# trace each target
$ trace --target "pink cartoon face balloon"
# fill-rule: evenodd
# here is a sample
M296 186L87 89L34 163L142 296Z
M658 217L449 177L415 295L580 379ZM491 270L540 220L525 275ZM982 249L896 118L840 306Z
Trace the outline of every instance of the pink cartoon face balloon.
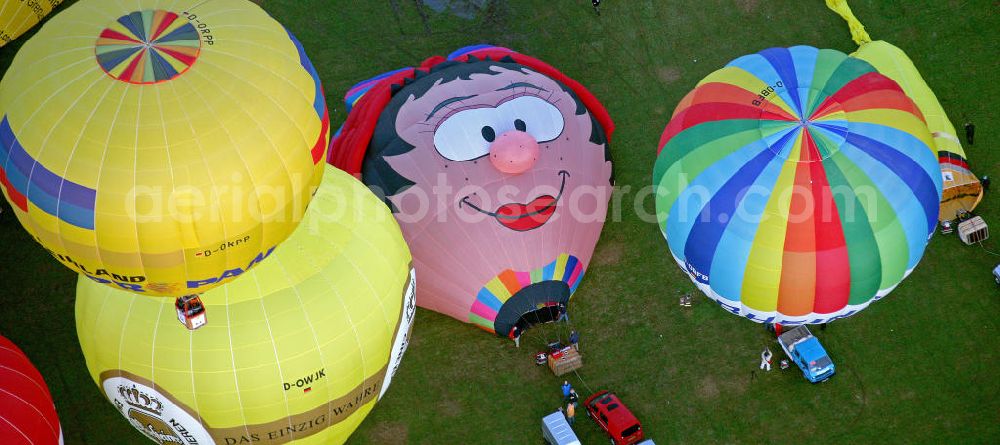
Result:
M607 120L603 126L571 87L509 57L496 60L461 57L457 60L439 63L397 88L380 114L360 170L363 181L384 197L393 210L413 254L417 272L417 304L507 337L516 325L522 330L537 322L553 321L566 309L586 270L603 225L612 188L612 170L604 127L612 126L602 108L599 114ZM515 53L522 60L535 61ZM583 90L592 103L597 101Z

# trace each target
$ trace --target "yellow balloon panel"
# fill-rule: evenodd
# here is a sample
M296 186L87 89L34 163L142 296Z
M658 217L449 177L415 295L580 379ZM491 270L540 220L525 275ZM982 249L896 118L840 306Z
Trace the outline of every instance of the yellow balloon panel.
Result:
M15 39L38 23L56 7L60 4L63 0L37 0L33 1L17 0L0 0L0 48Z
M296 228L321 178L329 135L329 117L318 76L297 39L255 4L244 0L143 0L130 3L82 0L57 15L20 49L0 85L0 187L24 227L64 265L114 287L155 296L176 296L200 293L234 279L253 266Z
M344 442L384 393L405 351L415 310L413 273L410 253L388 208L354 178L330 166L303 222L291 236L243 278L204 293L201 298L206 307L207 325L191 332L178 322L172 300L146 298L104 286L82 276L78 281L76 312L78 334L90 374L126 420L153 440L191 444L281 443L324 444Z

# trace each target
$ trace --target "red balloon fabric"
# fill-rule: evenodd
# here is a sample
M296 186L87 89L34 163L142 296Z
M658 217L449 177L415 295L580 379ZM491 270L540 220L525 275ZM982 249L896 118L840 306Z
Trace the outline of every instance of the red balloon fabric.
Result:
M7 338L0 336L0 443L7 445L19 445L23 444L46 445L63 443L61 430L55 407L48 389L41 375L22 351Z

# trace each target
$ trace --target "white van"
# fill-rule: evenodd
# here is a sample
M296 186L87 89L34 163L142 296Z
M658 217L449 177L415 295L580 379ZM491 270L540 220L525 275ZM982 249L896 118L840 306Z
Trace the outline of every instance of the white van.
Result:
M557 411L542 418L542 434L547 443L551 445L582 445L561 411Z

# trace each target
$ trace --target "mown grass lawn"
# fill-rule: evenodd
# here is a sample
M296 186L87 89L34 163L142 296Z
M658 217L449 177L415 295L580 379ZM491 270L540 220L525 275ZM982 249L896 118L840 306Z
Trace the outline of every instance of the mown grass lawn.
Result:
M677 296L694 288L672 261L657 227L638 214L652 211L652 199L636 201L636 190L650 183L657 141L676 103L701 78L736 57L773 46L809 45L853 52L846 25L818 0L749 0L605 1L599 18L584 0L489 1L473 20L430 10L408 0L336 1L258 1L300 38L322 77L336 126L346 117L340 96L355 81L469 44L489 42L542 58L590 88L605 103L617 125L612 146L622 212L606 225L593 262L571 308L572 325L581 331L586 366L570 379L584 397L599 389L615 389L643 422L648 435L660 443L740 443L785 442L854 443L1000 443L1000 344L996 320L1000 299L989 272L1000 259L981 248L963 246L955 236L935 236L917 270L887 298L854 317L835 322L819 334L837 365L838 375L826 383L811 386L794 370L753 375L760 349L771 340L761 326L729 315L698 293L692 309L678 307ZM412 344L389 392L351 439L355 444L493 444L540 443L539 418L560 406L559 378L533 364L532 355L547 339L566 335L566 326L547 326L527 332L521 348L443 316L420 309ZM854 0L852 6L873 37L894 43L909 53L959 129L966 120L977 124L976 143L965 147L975 171L981 174L1000 173L1000 119L995 118L1000 90L1000 5L988 0ZM67 443L145 443L145 439L116 414L89 377L77 343L73 318L74 276L33 243L8 211L0 219L0 331L22 347L43 373L56 400ZM581 413L575 427L584 443L604 443L604 435ZM1000 231L1000 205L988 194L978 212ZM5 70L23 40L0 49L0 64ZM985 246L1000 252L1000 243L992 238Z

